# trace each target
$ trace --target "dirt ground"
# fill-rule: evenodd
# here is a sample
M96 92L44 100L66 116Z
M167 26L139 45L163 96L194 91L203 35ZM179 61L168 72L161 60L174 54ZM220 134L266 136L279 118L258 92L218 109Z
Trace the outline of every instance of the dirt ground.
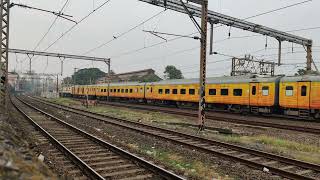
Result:
M53 109L49 106L40 105L41 107L56 115L60 118L65 120L96 135L125 149L129 149L130 151L160 164L170 169L174 169L176 173L186 176L191 179L213 179L211 178L220 179L279 179L277 178L258 170L253 170L236 162L234 162L209 155L195 150L191 150L185 147L176 145L153 137L140 134L119 128L119 127L103 123L71 113L67 113L59 110ZM129 112L130 117L134 119L135 115L134 113ZM113 112L112 110L108 109L107 112ZM122 117L126 114L121 113ZM141 116L139 117L143 119L145 117Z
M42 161L38 159L38 154L34 150L33 145L29 143L26 139L22 130L15 124L16 120L13 113L10 112L9 117L2 112L0 112L0 179L58 179L57 177Z

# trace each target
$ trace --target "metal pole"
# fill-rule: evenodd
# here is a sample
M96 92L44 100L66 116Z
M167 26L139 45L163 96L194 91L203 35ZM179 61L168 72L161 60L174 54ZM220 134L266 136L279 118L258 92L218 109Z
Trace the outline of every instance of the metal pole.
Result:
M64 60L65 59L61 60L61 76L63 76L63 70Z
M110 97L110 85L111 77L110 73L111 71L110 67L111 65L109 60L108 67L108 87L107 100L109 103L110 99L109 95Z
M203 33L201 33L201 42L200 61L200 89L199 106L198 121L199 131L200 131L204 130L204 126L206 118L205 113L206 102L205 101L206 78L206 66L207 46L207 30L208 10L208 0L204 0L202 3L202 9L201 28Z
M281 44L282 46L281 40L278 40L279 42L278 57L278 66L282 65L281 64L281 52L282 54L281 50L282 52Z
M312 47L311 46L307 46L307 64L306 69L307 73L311 73L312 69Z
M57 81L56 88L57 94L59 91L59 78L58 77L59 75L57 73Z
M3 107L7 113L8 107L8 91L9 87L8 82L8 60L9 40L9 21L10 7L9 9L10 4L10 0L1 0L0 15L1 16L0 23L1 30L0 35L0 39L1 43L0 48L0 60L2 64L1 69L2 72L5 78L4 80L4 84L3 88L0 92L0 106L4 106Z
M214 54L213 53L213 23L210 23L211 28L210 31L210 55Z

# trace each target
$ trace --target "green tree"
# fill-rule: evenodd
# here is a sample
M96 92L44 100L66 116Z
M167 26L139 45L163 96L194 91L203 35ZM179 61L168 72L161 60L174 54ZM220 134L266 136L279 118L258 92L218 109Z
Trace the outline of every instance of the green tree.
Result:
M67 77L63 79L63 84L73 84L72 78L71 77Z
M78 71L73 75L72 76L72 80L75 81L75 84L83 85L90 84L95 84L95 83L98 78L105 77L106 75L106 73L97 68L84 68L86 69L81 69Z
M150 75L146 75L141 78L141 82L157 82L163 79L161 79L161 78L154 74L148 74Z
M298 69L297 73L295 73L295 76L301 76L307 74L307 73L306 69ZM313 75L318 75L320 74L316 71L311 71L310 74Z
M177 69L176 67L172 65L168 65L168 67L167 65L164 72L165 74L165 78L168 79L182 79L184 78L182 74L181 70Z

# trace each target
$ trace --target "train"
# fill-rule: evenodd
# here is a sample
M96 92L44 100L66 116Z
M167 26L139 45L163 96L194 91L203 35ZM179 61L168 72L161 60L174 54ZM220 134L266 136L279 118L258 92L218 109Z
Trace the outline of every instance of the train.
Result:
M206 109L221 109L234 112L260 114L279 114L304 118L311 118L320 119L320 76L313 75L293 76L282 76L264 77L254 75L250 76L213 77L207 78L205 91ZM164 80L157 82L144 83L138 82L126 82L105 84L87 85L78 85L63 87L59 96L67 97L97 99L102 101L107 100L109 93L109 99L113 101L119 100L124 101L171 105L182 106L197 106L199 99L199 79L176 79L172 80Z

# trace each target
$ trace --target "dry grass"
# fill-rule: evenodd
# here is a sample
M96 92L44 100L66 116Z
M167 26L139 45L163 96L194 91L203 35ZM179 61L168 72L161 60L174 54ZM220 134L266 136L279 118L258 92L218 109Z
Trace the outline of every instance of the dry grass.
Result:
M266 150L273 153L280 154L295 158L299 160L305 161L313 163L320 164L320 147L318 146L305 144L269 136L264 135L254 136L225 136L221 135L213 134L207 131L205 134L205 136L216 139L219 139L226 142L235 143L251 147L261 147L262 150ZM132 121L137 121L145 123L156 123L163 127L170 128L183 131L187 129L183 127L166 124L167 123L181 123L185 122L185 119L181 117L178 117L157 112L146 112L136 111L128 109L122 108L117 108L110 106L96 106L94 107L89 107L88 111L89 110L94 112L103 114ZM59 98L57 99L52 99L51 101L67 105L74 104L80 104L79 101L75 101L67 98ZM188 131L193 128L187 127Z
M209 164L206 164L200 161L196 160L194 160L185 156L183 156L175 152L173 152L169 150L160 149L156 149L152 147L140 147L140 152L157 160L162 162L167 166L178 171L185 172L185 175L188 176L194 177L197 179L222 179L220 180L229 179L233 179L229 177L228 176L220 175L214 167ZM137 147L137 145L134 146Z
M273 153L286 155L287 156L292 157L296 159L313 163L320 164L320 147L318 146L305 144L273 137L262 135L258 135L260 136L216 136L221 140L233 143L238 143L243 145L252 146L258 146L263 148L263 149Z

